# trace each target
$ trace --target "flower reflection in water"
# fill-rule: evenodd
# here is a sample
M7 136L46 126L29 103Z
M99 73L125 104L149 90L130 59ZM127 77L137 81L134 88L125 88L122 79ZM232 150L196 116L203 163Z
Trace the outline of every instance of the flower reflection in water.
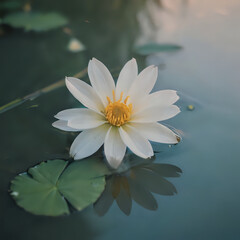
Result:
M126 215L130 215L132 206L132 200L133 200L140 205L145 208L151 210L156 210L158 207L157 201L155 199L152 193L163 195L173 195L178 192L175 187L172 183L165 179L165 177L179 177L182 170L175 166L170 164L156 163L152 163L143 164L134 167L122 173L111 175L107 180L105 189L102 195L94 205L94 209L99 216L105 215L115 200L120 208Z

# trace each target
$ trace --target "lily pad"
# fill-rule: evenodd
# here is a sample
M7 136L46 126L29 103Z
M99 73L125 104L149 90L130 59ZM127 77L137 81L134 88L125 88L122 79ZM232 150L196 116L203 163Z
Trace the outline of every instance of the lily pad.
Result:
M26 173L21 174L15 178L12 182L11 187L11 194L16 201L19 206L32 213L39 215L44 215L55 216L70 213L66 202L59 192L56 184L59 177L66 166L67 162L60 160L55 160L51 161L41 163L41 164L29 169L28 174Z
M67 199L77 210L81 210L86 207L91 203L94 203L99 197L103 191L105 186L105 175L109 173L109 172L106 166L96 158L92 158L72 163L64 172L58 182L58 187L60 191Z
M151 43L147 43L149 44L140 45L135 47L135 52L141 55L147 55L160 52L171 52L180 50L183 48L179 45L173 44L165 44Z
M8 2L4 2L0 3L0 9L3 10L1 9L6 10L12 10L19 9L21 7L21 3L17 1L6 1Z
M61 160L51 160L42 163L28 170L28 173L23 173L19 175L12 181L11 188L11 194L18 205L27 211L39 215L56 216L70 213L67 201L78 210L81 210L96 201L103 191L105 186L105 178L104 176L108 171L102 162L95 158L91 158L81 161L72 163L66 168L68 162Z
M12 13L6 16L3 21L4 23L16 28L23 28L27 31L33 30L36 31L46 31L50 30L66 25L68 21L65 17L58 13L53 12L51 13L30 12L18 12L16 13Z

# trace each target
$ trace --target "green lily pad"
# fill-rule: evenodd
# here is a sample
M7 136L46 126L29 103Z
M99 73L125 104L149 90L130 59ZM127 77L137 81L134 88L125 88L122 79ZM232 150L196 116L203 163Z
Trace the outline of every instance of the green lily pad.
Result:
M36 12L38 13L30 12L19 12L15 13L12 13L6 16L3 21L4 23L16 28L23 28L27 31L33 30L36 31L46 31L50 30L66 25L68 21L66 18L58 13L53 12L51 13L44 13Z
M165 44L151 43L147 43L149 44L139 45L141 46L136 46L134 50L135 50L135 52L141 55L147 55L160 52L171 52L180 50L183 48L179 45L173 44Z
M0 9L7 10L12 10L19 9L21 7L21 3L17 1L7 1L9 2L4 2L0 3Z
M82 161L72 163L67 167L67 162L62 160L51 160L42 163L28 170L28 173L23 173L16 176L11 185L11 194L18 205L27 211L39 215L56 216L70 213L67 201L78 210L81 210L96 201L104 190L105 184L105 179L104 175L109 172L102 162L95 158L90 158Z
M96 158L92 158L72 163L63 173L58 183L58 187L60 191L67 199L77 210L81 210L86 207L91 203L94 203L99 197L103 191L105 186L105 175L109 174L109 171L105 164Z
M52 161L44 162L32 168L30 168L28 172L30 174L24 173L19 175L12 181L11 188L11 194L16 201L19 206L32 213L39 215L44 215L55 216L64 214L69 213L69 209L65 200L61 195L57 188L56 184L59 177L66 166L67 162L60 160L56 160Z

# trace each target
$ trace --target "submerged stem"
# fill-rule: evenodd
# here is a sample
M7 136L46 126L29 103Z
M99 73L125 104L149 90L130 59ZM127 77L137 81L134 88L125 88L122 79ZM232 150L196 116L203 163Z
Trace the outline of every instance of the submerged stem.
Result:
M18 98L0 107L0 114L5 112L18 106L22 104L27 101L31 101L44 94L48 93L61 87L65 86L65 81L66 80L62 79L48 86L38 90L21 98ZM86 68L74 75L74 77L79 78L84 76L87 72L87 68Z

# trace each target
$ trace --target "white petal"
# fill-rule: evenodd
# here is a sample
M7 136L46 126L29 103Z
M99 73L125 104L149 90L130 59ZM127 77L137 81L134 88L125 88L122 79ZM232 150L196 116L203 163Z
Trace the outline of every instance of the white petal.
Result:
M138 76L134 82L132 84L128 93L129 97L130 95L129 103L133 103L133 106L139 102L139 99L141 99L145 97L151 91L155 84L157 79L158 72L158 68L153 66L148 66L150 67L145 68Z
M113 127L113 125L109 130L106 136L104 144L104 150L106 157L107 160L111 167L116 169L121 163L125 154L126 150L126 146L123 142L121 138L117 127Z
M119 76L116 87L116 98L119 99L121 94L122 91L123 93L123 99L124 99L128 96L128 92L133 82L137 77L138 72L138 68L136 60L133 57L133 59L127 62L122 69L119 75Z
M52 125L52 126L61 130L68 131L73 131L71 132L79 131L79 129L75 129L68 126L67 125L67 121L61 120L57 120L59 121L55 121Z
M176 136L176 134L168 128L161 124L157 123L131 123L131 126L137 129L138 132L145 137L151 141L157 142L170 144L174 144L178 143Z
M71 156L73 156L75 160L81 159L89 156L96 152L102 145L104 141L107 132L110 126L107 124L103 125L93 129L86 130L79 134L71 146L70 151Z
M101 99L104 104L104 106L107 106L108 102L107 100L107 96L111 98L112 98L112 91L115 90L115 84L110 72L109 71L104 64L97 60L98 59L92 58L94 59L89 61L88 69L88 73L91 83L91 84Z
M95 111L100 112L104 110L104 107L99 97L92 87L81 80L71 77L66 77L66 78L65 82L68 89L76 99L80 101L83 105Z
M141 99L137 105L134 110L135 110L135 113L144 109L149 108L155 106L168 106L174 104L179 98L179 97L176 92L177 91L171 90L160 90L162 91L158 91L146 96L146 97Z
M55 118L62 120L68 121L72 119L81 117L82 115L83 114L90 111L91 112L92 112L91 110L83 108L75 108L73 109L69 109L61 111L57 114L56 113ZM101 113L100 115L102 115Z
M180 111L180 109L175 105L172 105L168 106L157 106L145 109L144 110L133 115L131 119L131 122L141 122L143 123L161 121L166 120L173 117L179 113Z
M123 141L132 152L139 156L143 158L148 158L154 155L153 152L152 147L148 140L137 132L137 130L132 127L125 125L121 127L120 126L119 131L120 135Z
M83 130L84 129L88 129L97 127L105 123L106 121L105 117L104 116L97 113L92 110L84 108L82 108L78 110L78 112L75 117L69 119L68 124L68 126L74 128ZM61 117L61 113L60 111L60 115ZM71 115L73 116L75 113ZM67 118L67 116L64 117ZM64 115L63 113L62 115ZM70 114L69 116L71 116Z

